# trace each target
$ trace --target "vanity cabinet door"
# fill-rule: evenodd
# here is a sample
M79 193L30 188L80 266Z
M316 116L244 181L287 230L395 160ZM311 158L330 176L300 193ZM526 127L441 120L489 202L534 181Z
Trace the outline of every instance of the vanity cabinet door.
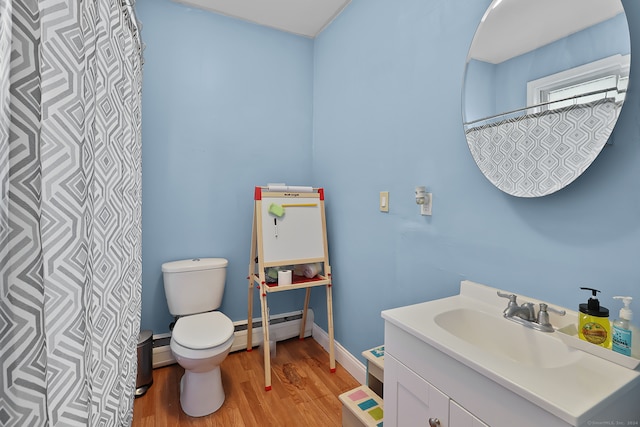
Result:
M450 423L451 427L490 427L484 423L460 406L456 402L452 400L450 402Z
M420 426L437 427L449 427L449 398L425 380L387 353L385 357L385 380L384 384L385 408L384 421L385 427L416 427Z

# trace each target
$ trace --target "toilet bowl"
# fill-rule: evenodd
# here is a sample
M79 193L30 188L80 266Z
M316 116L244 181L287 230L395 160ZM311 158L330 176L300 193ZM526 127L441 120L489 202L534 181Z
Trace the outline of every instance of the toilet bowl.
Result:
M164 286L169 312L177 319L172 331L170 346L176 360L185 370L184 376L181 380L180 401L183 411L188 415L195 417L205 416L219 409L223 403L225 396L221 380L220 365L229 352L233 341L234 326L231 320L217 309L221 306L224 292L228 260L221 258L196 258L163 263L162 267Z
M234 339L234 329L232 321L220 312L215 311L180 317L174 327L170 344L171 350L176 360L185 370L180 385L180 401L183 411L188 415L194 417L200 417L213 413L221 407L225 399L225 395L221 379L220 365L229 353Z

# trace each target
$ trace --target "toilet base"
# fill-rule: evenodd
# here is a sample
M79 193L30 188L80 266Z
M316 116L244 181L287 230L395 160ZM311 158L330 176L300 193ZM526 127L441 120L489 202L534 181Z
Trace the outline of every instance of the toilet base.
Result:
M220 366L218 366L212 370L205 372L194 372L186 370L180 382L180 401L182 409L186 414L192 417L200 417L208 415L218 410L222 405L225 399L225 394L222 385Z

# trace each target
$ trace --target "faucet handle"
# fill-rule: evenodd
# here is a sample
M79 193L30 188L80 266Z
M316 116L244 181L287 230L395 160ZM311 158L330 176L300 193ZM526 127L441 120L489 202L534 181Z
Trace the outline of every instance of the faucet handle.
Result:
M564 316L566 313L566 311L564 310L557 309L553 307L547 305L541 302L540 307L542 309L543 304L544 306L546 308L544 309L557 314L561 316Z
M546 303L540 303L539 306L539 310L537 319L537 323L543 326L551 326L548 313L547 311L548 307Z
M497 295L500 297L509 299L509 305L517 305L516 299L518 297L514 294L503 293L499 291L497 291Z
M540 307L537 319L537 323L541 325L550 327L552 326L550 322L549 317L548 311L550 311L563 316L566 314L566 310L561 310L551 307L544 303L539 304Z
M545 312L549 311L560 315L563 316L566 314L566 311L564 310L557 309L553 307L549 306L545 303L541 303L539 304L540 308L540 312Z

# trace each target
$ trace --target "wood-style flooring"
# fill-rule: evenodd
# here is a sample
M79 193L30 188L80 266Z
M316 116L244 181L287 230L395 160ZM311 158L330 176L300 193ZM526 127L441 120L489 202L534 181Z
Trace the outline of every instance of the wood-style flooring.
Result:
M213 414L193 419L182 412L179 400L179 384L184 370L177 364L153 370L154 383L145 394L134 401L133 427L170 427L177 426L200 427L288 427L341 426L341 404L338 398L340 394L360 385L341 365L336 364L336 373L329 373L329 354L312 338L301 340L295 338L277 343L276 357L272 358L272 391L265 391L263 359L258 347L251 352L240 351L229 354L221 366L223 385L226 397L223 406Z

